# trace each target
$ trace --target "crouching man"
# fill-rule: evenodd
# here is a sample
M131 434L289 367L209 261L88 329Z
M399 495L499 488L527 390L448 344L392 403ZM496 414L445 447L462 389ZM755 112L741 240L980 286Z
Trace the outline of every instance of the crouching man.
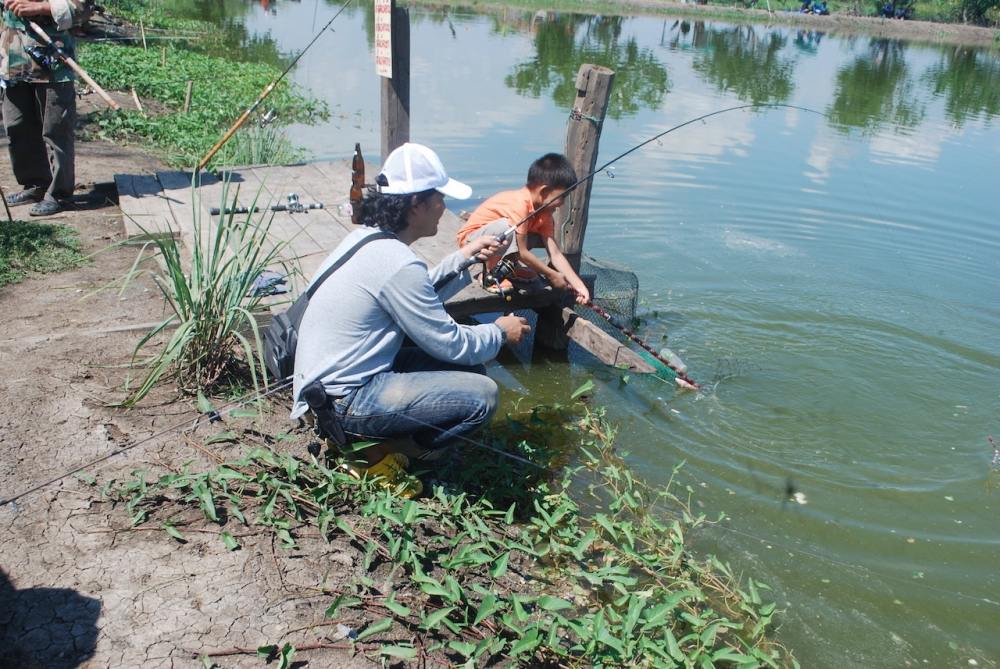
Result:
M435 235L445 209L444 196L465 199L472 193L467 185L449 178L437 154L423 145L407 143L390 153L377 180L380 190L365 199L359 220L365 227L350 234L321 265L316 276L354 251L316 290L300 324L294 367L292 419L309 410L302 391L318 379L347 437L382 442L362 452L371 473L390 477L408 464L408 456L429 458L487 423L497 409L498 385L485 374L484 363L494 358L505 342L518 343L530 329L525 319L507 314L490 324L460 325L446 313L442 301L458 292L472 279L465 271L436 292L434 285L473 255L483 259L504 250L493 237L468 243L429 271L424 262L409 248L416 240ZM403 346L407 336L414 346Z

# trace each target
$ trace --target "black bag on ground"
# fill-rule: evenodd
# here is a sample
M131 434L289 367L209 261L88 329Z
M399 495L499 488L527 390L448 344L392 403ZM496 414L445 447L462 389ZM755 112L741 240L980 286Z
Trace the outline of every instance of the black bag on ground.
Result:
M364 245L380 239L396 239L393 235L381 231L364 238L352 247L314 282L307 291L300 295L285 312L275 315L263 334L263 354L265 365L272 381L282 381L290 378L293 374L299 327L310 300L320 286Z

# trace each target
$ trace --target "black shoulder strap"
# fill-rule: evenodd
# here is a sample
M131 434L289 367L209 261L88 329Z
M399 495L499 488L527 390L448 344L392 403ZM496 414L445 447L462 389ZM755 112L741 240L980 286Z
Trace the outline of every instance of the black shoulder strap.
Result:
M347 251L322 274L309 288L306 293L307 299L311 299L320 286L324 282L338 269L345 263L362 247L370 242L382 239L397 239L394 235L384 232L380 232L367 236L358 242Z

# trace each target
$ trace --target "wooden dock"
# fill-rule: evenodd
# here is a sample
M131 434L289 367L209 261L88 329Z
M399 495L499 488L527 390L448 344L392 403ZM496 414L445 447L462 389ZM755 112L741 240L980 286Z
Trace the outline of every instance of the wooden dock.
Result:
M236 168L220 176L200 172L198 183L193 184L191 172L165 171L150 175L115 175L127 239L139 243L147 242L153 237L167 235L178 237L189 253L197 215L203 227L212 222L211 208L254 207L264 208L287 203L289 194L295 194L303 205L322 203L325 207L302 212L274 212L270 230L277 243L284 243L280 253L288 266L297 268L295 275L287 278L291 296L298 295L324 259L356 227L350 220L349 191L351 180L351 164L347 160L292 165ZM588 350L604 363L642 372L651 372L653 368L631 350L561 305L564 296L547 289L532 295L516 295L507 301L484 290L475 282L446 303L447 310L458 319L476 314L524 309L561 311L561 327L567 336ZM455 237L461 221L452 211L446 211L435 237L418 240L412 248L431 268L455 250ZM377 168L368 165L366 173L377 174Z

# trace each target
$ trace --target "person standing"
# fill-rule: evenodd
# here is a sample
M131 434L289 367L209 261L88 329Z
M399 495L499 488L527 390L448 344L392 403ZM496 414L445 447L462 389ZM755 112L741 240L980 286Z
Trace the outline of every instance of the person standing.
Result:
M74 154L74 126L76 118L76 103L73 72L34 36L26 22L35 22L70 56L74 56L74 45L68 30L82 21L87 0L3 0L3 14L0 23L0 85L4 90L2 107L4 124L9 141L10 159L15 178L23 190L7 195L7 203L12 206L33 204L28 214L34 216L49 216L62 210L64 201L71 198L75 185Z

